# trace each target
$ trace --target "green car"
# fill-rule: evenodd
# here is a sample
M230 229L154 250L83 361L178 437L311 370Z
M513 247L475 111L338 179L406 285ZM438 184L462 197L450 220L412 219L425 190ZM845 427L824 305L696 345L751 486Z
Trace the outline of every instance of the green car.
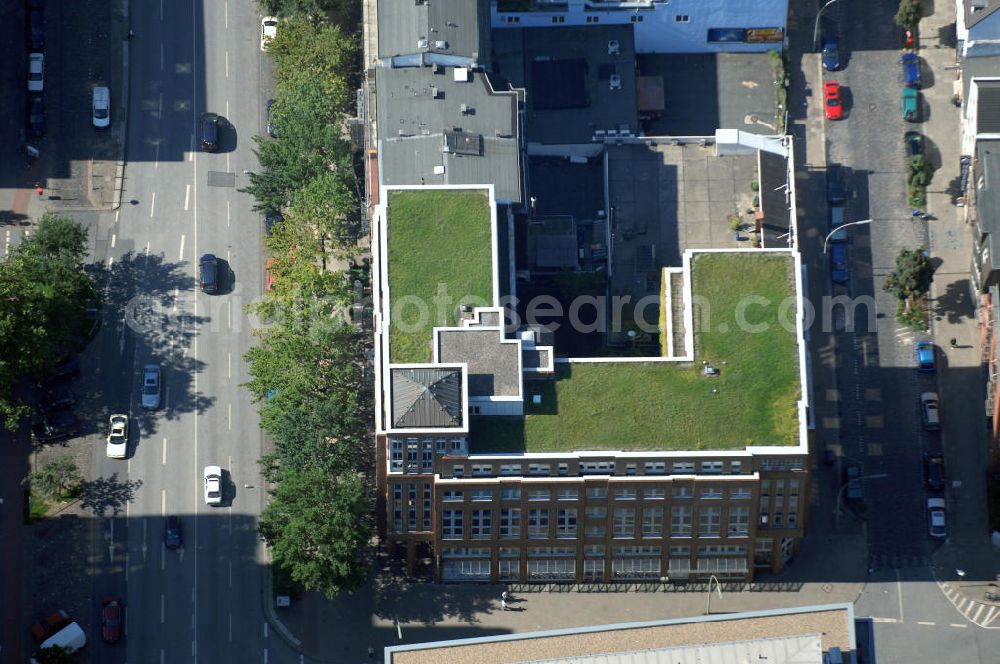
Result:
M919 113L918 98L918 93L916 89L904 87L902 91L902 103L903 119L910 122L917 122Z

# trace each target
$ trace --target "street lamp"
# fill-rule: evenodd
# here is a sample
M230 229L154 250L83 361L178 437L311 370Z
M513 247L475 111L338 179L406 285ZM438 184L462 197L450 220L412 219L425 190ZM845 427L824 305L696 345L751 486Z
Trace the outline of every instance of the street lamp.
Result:
M888 473L877 473L879 474L866 475L851 479L843 484L838 491L837 496L835 515L838 525L842 510L841 506L844 493L847 487L854 483L869 479L879 479L888 477Z
M817 14L815 21L814 32L814 37L813 41L814 45L814 49L818 48L818 38L819 22L823 12L825 10L837 0L828 0L820 9Z
M848 223L839 226L834 229L825 237L823 247L823 253L826 254L829 240L832 235L844 228L851 226L870 224L874 219L867 219Z
M711 601L712 582L714 581L716 585L716 591L721 599L722 597L721 584L714 574L710 576L708 588L706 608L705 615L710 615L711 613L710 605Z

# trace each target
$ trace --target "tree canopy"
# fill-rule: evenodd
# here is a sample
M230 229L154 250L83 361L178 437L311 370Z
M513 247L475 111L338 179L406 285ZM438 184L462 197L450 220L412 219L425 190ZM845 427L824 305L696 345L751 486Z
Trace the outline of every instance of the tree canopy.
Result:
M888 275L884 287L886 291L892 293L900 300L906 300L924 295L929 291L933 276L934 268L924 248L903 249L897 257L895 270Z

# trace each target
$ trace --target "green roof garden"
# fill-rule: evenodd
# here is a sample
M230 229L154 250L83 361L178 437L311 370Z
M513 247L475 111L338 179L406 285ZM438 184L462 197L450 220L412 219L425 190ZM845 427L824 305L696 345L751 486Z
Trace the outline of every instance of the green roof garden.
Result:
M795 304L794 260L790 254L737 252L696 254L692 261L692 290L695 301L695 361L691 363L661 362L571 363L557 365L557 380L526 382L526 417L473 417L471 424L471 453L479 454L506 452L564 452L576 450L731 450L753 445L796 445L799 440L798 402L801 398ZM705 376L703 361L720 370L718 376ZM532 404L532 395L541 395L541 404Z
M388 203L388 273L390 293L390 360L394 363L425 363L432 361L433 326L455 326L460 305L487 306L493 303L492 228L487 190L405 190L390 192Z

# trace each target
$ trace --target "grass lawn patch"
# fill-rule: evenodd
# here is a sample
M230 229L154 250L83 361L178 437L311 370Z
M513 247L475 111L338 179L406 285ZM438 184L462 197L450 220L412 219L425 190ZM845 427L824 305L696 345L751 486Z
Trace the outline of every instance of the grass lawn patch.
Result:
M801 397L795 324L793 258L784 254L701 254L694 260L692 282L695 300L696 360L693 364L669 363L570 363L557 366L557 380L526 382L528 414L523 418L472 418L472 452L538 452L605 449L662 450L741 449L749 445L793 445L798 443L797 402ZM702 359L721 370L718 377L706 377L702 372ZM541 404L531 404L533 394L541 395Z
M41 493L32 490L27 496L26 521L29 525L46 518L51 508L50 502Z
M492 304L492 239L490 210L486 191L470 190L420 190L391 192L388 204L388 271L391 301L390 358L392 362L415 363L431 361L432 330L434 326L452 326L456 324L458 310L462 304L483 306Z

